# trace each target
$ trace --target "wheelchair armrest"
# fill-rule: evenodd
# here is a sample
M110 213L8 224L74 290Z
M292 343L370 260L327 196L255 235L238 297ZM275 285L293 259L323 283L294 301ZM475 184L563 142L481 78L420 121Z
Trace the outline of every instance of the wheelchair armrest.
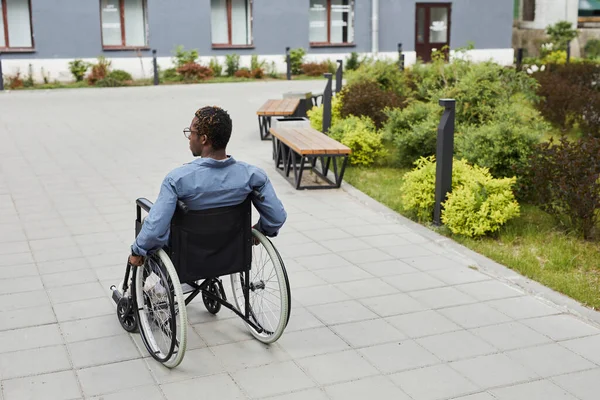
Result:
M148 213L153 205L153 203L152 202L145 198L138 198L136 201L136 205L141 208L145 210Z
M252 196L261 202L265 201L264 200L264 197L259 191L255 190L252 191Z

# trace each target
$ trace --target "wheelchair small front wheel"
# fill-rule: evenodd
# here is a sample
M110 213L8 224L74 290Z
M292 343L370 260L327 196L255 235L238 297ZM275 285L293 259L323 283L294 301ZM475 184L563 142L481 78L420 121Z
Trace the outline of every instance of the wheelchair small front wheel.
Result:
M291 293L288 278L282 259L270 240L257 230L253 229L253 237L257 243L252 248L252 264L249 272L236 273L231 275L231 284L235 303L238 309L242 314L246 314L246 301L245 292L248 292L248 319L255 325L259 327L260 331L255 329L247 323L250 332L256 339L266 344L272 343L279 339L288 324L291 308ZM246 283L246 276L250 277Z
M221 309L222 305L216 300L212 299L206 295L205 295L203 290L202 298L205 306L207 310L211 313L216 315ZM212 294L220 298L223 297L221 293L220 287L218 281L213 279L208 286L206 290Z
M117 313L118 319L120 323L124 330L130 333L135 333L138 329L136 314L132 298L122 297L117 304Z
M187 341L187 314L181 286L177 273L171 261L166 253L161 249L145 259L144 265L134 269L132 292L136 302L137 319L142 340L150 355L168 368L173 368L180 364L184 357Z

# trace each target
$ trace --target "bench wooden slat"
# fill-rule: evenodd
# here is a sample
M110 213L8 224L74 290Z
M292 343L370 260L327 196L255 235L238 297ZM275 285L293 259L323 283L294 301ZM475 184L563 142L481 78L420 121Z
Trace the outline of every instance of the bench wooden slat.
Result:
M351 150L346 146L339 143L333 139L312 128L288 128L279 127L270 129L270 133L299 154L303 155L312 154L350 154Z
M300 99L272 99L266 101L257 111L257 115L274 116L288 116L293 114L299 105Z
M326 154L336 153L339 154L350 154L350 149L346 146L336 141L328 136L311 128L310 129L302 128L291 128L299 135L305 138L313 143L314 145L322 150L326 150ZM318 134L314 133L318 132Z

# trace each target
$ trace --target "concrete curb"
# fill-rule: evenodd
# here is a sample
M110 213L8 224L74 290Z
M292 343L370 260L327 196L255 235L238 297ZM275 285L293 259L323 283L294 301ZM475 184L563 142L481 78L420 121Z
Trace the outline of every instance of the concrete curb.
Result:
M526 277L511 269L467 248L460 244L430 229L403 216L386 206L380 203L344 181L342 184L341 189L374 211L381 213L387 218L393 220L427 238L433 242L463 257L473 261L478 267L480 271L507 284L514 286L539 299L550 303L555 307L565 312L570 313L600 327L600 312L584 306L575 300Z

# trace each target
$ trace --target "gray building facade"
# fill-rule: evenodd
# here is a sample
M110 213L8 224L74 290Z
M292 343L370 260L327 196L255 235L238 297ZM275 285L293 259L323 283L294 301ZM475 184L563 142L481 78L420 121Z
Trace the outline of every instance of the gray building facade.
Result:
M95 0L0 0L0 50L3 59L11 66L49 63L48 70L54 70L59 59L63 64L72 59L92 59L102 55L112 60L149 58L153 48L164 64L178 44L188 49L197 49L202 57L222 56L233 53L248 57L253 54L281 59L286 47L304 48L310 57L333 57L352 52L395 55L400 42L409 62L419 57L427 59L427 53L446 44L453 50L473 42L479 58L485 53L495 58L508 60L512 38L513 4L506 0L457 0L453 1L429 0L422 2L410 0ZM26 37L28 28L31 34L30 47Z

